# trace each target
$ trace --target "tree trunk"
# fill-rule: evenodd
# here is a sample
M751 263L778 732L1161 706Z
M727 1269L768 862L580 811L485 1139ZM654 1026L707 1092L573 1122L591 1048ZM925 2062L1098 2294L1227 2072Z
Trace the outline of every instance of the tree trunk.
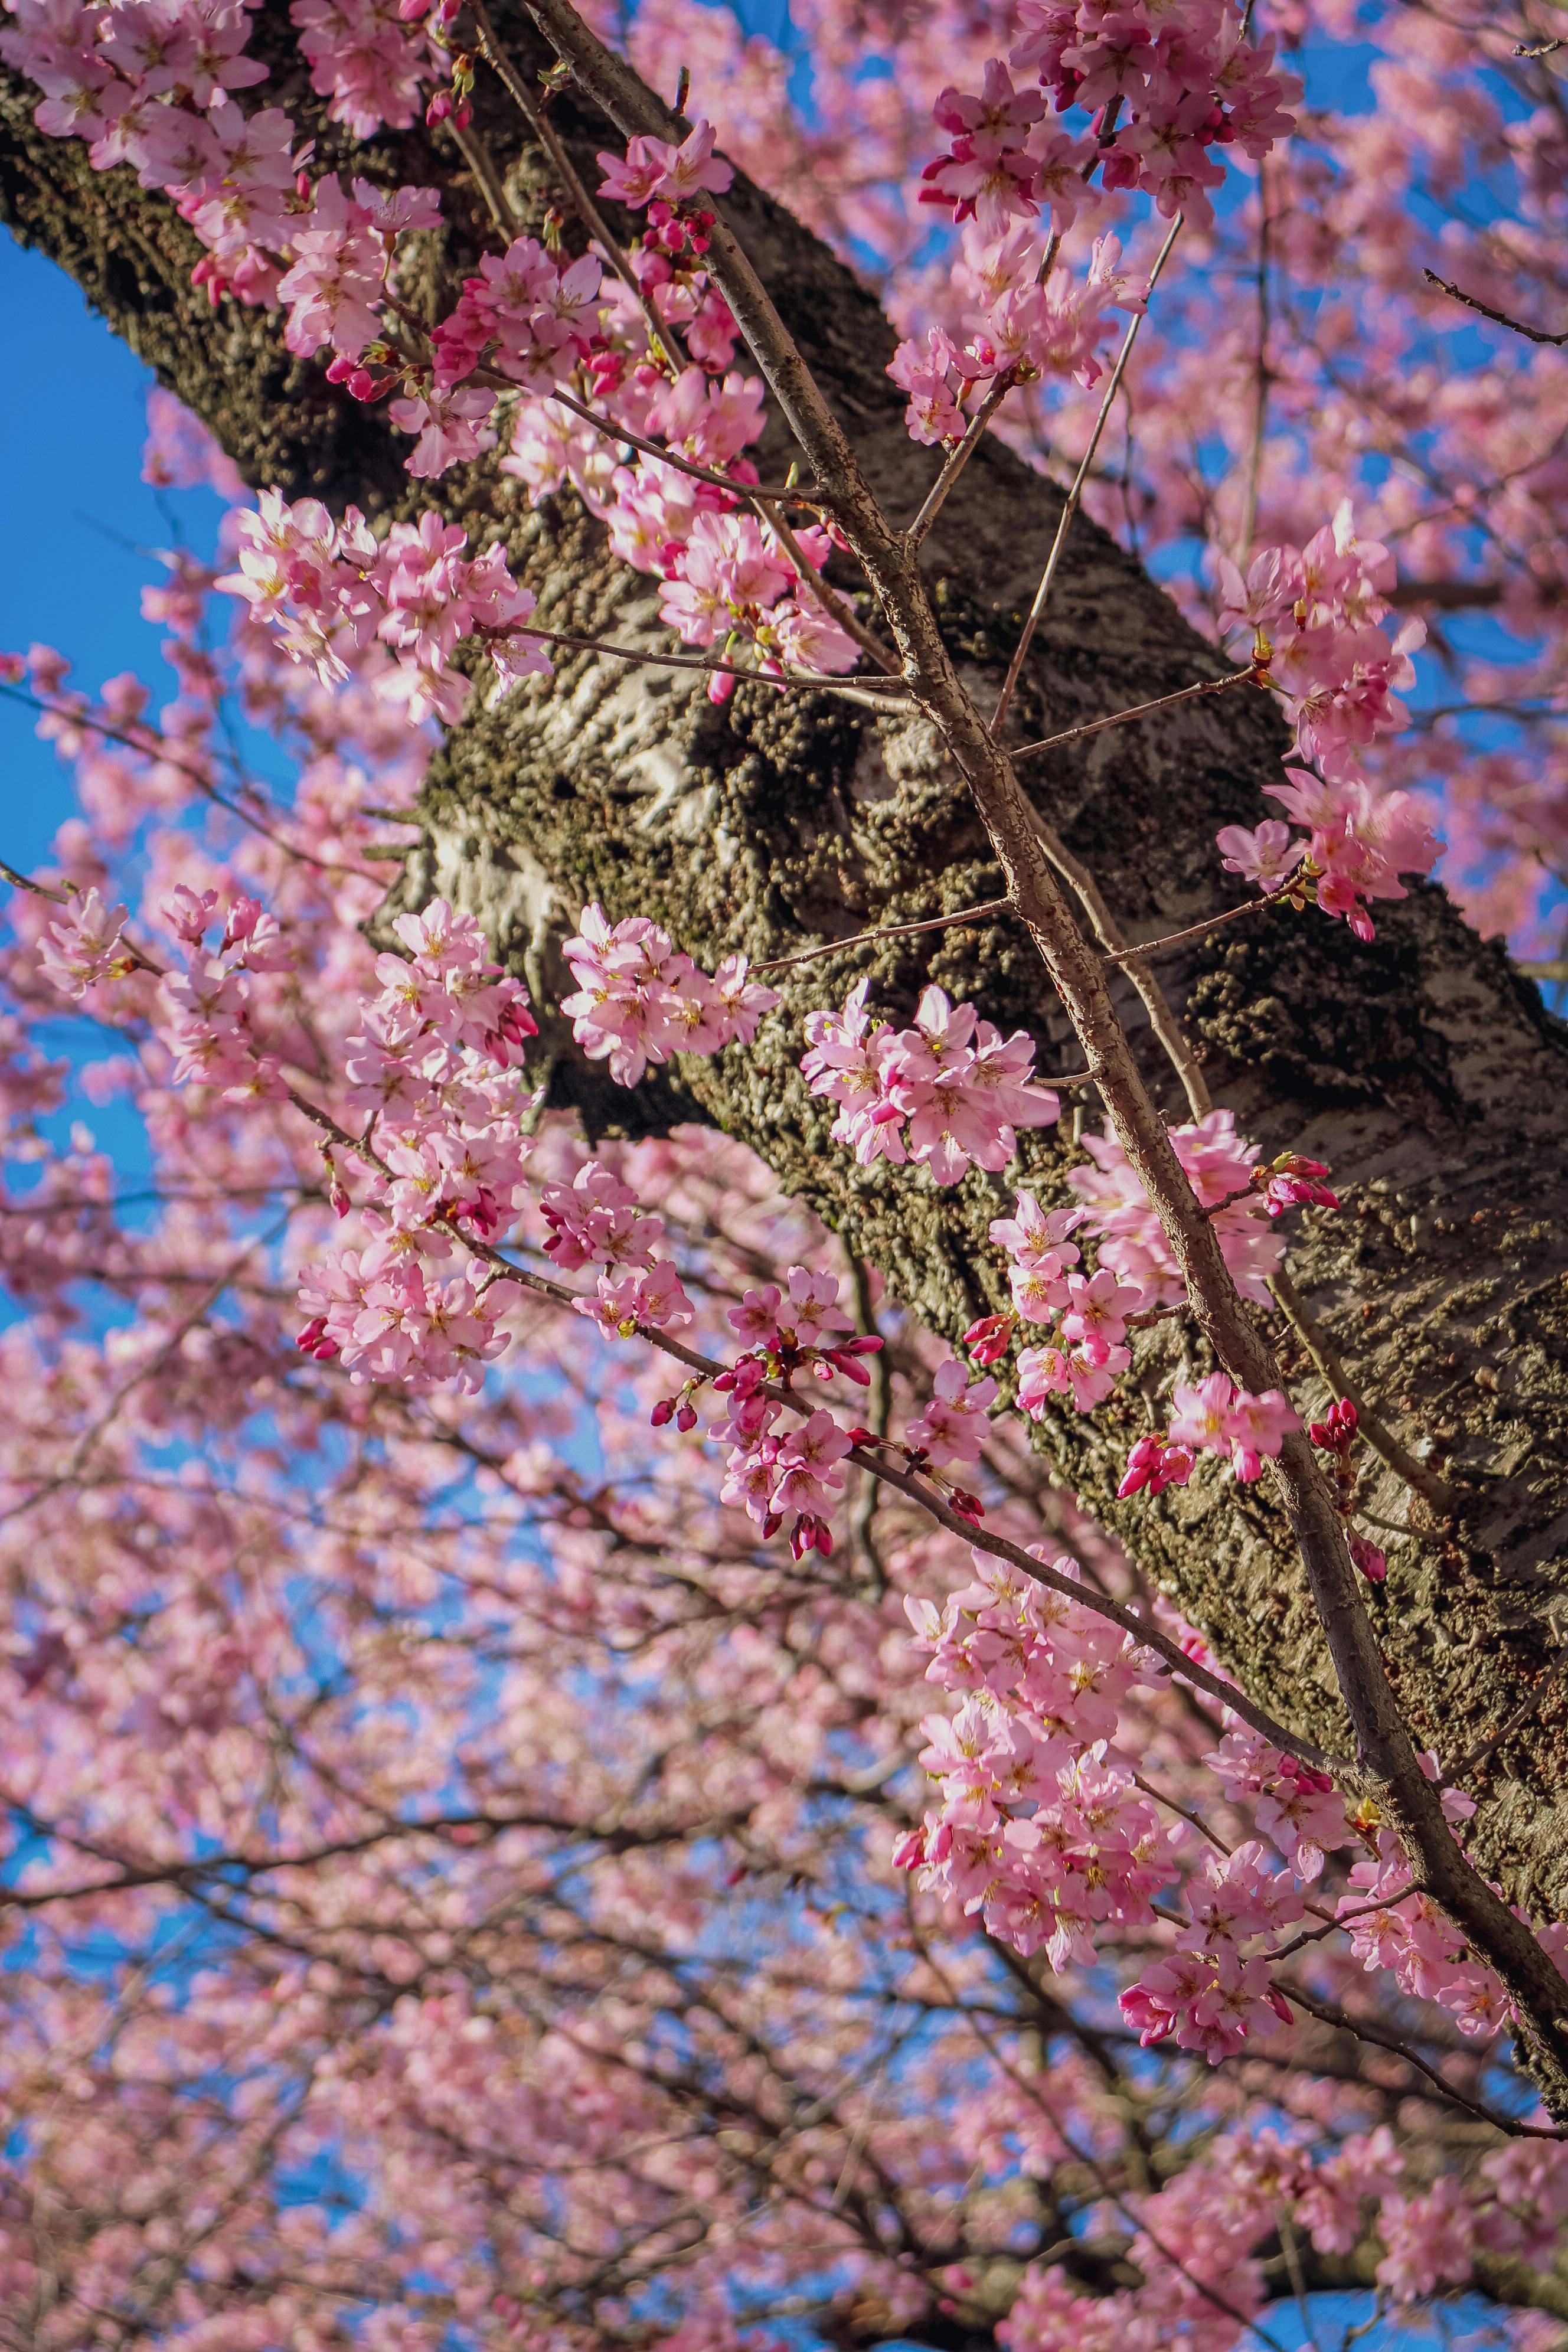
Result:
M1413 1534L1388 1534L1390 1577L1370 1605L1414 1729L1455 1770L1536 1693L1541 1706L1463 1776L1483 1801L1479 1853L1519 1900L1568 1912L1568 1827L1557 1811L1568 1738L1568 1682L1547 1688L1568 1623L1568 1480L1563 1148L1568 1032L1435 887L1380 914L1371 948L1318 913L1272 909L1193 942L1161 963L1216 1097L1268 1151L1299 1147L1330 1162L1344 1210L1291 1218L1290 1270L1309 1308L1387 1421L1470 1496L1461 1520L1443 1529L1392 1473L1367 1480L1366 1508ZM432 767L402 900L442 889L481 913L500 951L549 990L563 979L556 945L586 898L658 917L701 962L742 947L755 959L994 897L1001 879L968 796L923 719L746 686L716 709L696 678L582 654L453 733ZM0 67L0 217L65 266L116 331L212 428L249 481L393 518L436 503L479 541L500 536L552 629L658 645L656 586L610 558L602 530L564 494L537 508L489 460L420 485L401 470L409 444L283 351L277 317L208 302L188 281L199 250L167 203L33 127L34 92ZM906 1016L928 977L1037 1038L1042 1074L1075 1066L1072 1038L1022 926L1007 919L865 950L782 976L784 1003L750 1051L692 1062L628 1096L556 1037L552 1099L579 1106L594 1131L708 1119L751 1144L923 1320L951 1339L1004 1294L984 1229L1012 1188L976 1171L942 1192L920 1170L856 1167L798 1076L799 1016L869 972L879 1005ZM1219 824L1258 820L1287 740L1271 698L1248 687L1104 734L1026 766L1042 810L1089 865L1131 937L1162 936L1232 903L1213 843ZM1117 1505L1114 1483L1142 1415L1125 1402L1043 1424L1049 1457L1258 1699L1310 1735L1344 1738L1325 1644L1267 1497L1205 1465L1187 1489ZM1226 671L1133 559L1079 517L1016 707L1024 741ZM937 461L910 442L885 366L894 338L872 299L816 238L742 180L724 205L896 520L914 515ZM990 439L926 542L949 641L973 672L999 679L1059 513L1059 492ZM353 150L359 171L443 184L448 228L425 241L411 297L437 316L489 228L455 149L419 132ZM310 94L281 7L258 20L275 73L262 96L289 107L330 164L351 152ZM555 193L488 76L475 117L531 227ZM1022 1142L1028 1181L1057 1199L1076 1157L1068 1122ZM1124 1009L1173 1120L1186 1111L1129 986ZM1138 1372L1147 1389L1181 1360L1180 1324L1143 1335ZM586 169L605 129L559 100L558 124ZM531 74L542 55L510 7L500 27ZM765 475L790 459L776 419L760 457ZM1323 1391L1298 1346L1304 1400Z

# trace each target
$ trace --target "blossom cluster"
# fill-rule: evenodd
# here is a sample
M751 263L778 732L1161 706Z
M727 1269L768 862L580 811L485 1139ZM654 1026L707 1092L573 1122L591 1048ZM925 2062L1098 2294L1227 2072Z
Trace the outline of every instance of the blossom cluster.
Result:
M485 940L473 919L438 898L421 912L398 915L394 927L407 956L384 951L375 960L379 993L361 1003L362 1030L349 1040L347 1099L363 1131L357 1155L368 1178L358 1222L369 1238L363 1248L339 1247L303 1274L300 1302L308 1318L297 1344L311 1356L341 1360L356 1381L395 1381L416 1389L449 1384L474 1390L510 1340L501 1322L521 1297L516 1282L468 1248L449 1280L437 1276L468 1235L488 1245L510 1227L524 1198L529 1146L522 1122L528 1104L520 1064L535 1026L523 987L489 961ZM340 1172L332 1168L334 1203L344 1216L352 1206Z
M732 166L713 155L715 138L712 125L700 118L684 142L678 144L646 136L631 138L623 157L602 151L597 159L605 173L599 193L637 211L655 204L668 210L689 204L702 193L725 194L733 182Z
M1362 757L1377 736L1405 728L1408 714L1398 695L1415 681L1411 656L1426 639L1425 623L1408 619L1392 638L1383 626L1394 581L1394 562L1384 545L1357 539L1350 501L1302 548L1267 549L1253 561L1245 582L1229 558L1219 558L1222 632L1248 633L1254 658L1284 699L1304 766L1288 769L1286 782L1265 788L1308 833L1302 839L1276 818L1252 829L1227 825L1217 836L1226 866L1273 895L1310 879L1317 904L1369 940L1374 932L1365 902L1405 897L1401 874L1426 875L1444 845L1433 836L1422 808L1403 791L1374 793L1362 770Z
M431 331L433 361L429 379L410 381L407 397L393 402L389 414L395 425L419 437L406 463L408 472L424 478L438 477L456 462L473 458L494 439L486 425L505 387L493 382L468 383L483 363L488 374L534 392L570 376L592 352L598 336L602 266L596 256L556 257L532 237L519 237L500 255L487 255L464 283L457 305ZM374 395L377 381L367 370L364 385L350 384L363 396Z
M540 1194L540 1209L550 1232L545 1252L562 1271L573 1271L591 1265L598 1267L596 1296L575 1300L576 1311L592 1317L606 1338L629 1337L640 1327L669 1329L689 1322L693 1312L672 1261L654 1255L664 1231L663 1221L640 1212L635 1193L598 1160L589 1159L579 1167L571 1183L549 1182Z
M1291 2021L1289 2005L1271 1975L1267 1950L1257 1950L1302 1916L1304 1905L1291 1875L1267 1868L1264 1847L1249 1840L1227 1853L1211 1853L1185 1890L1190 1923L1178 1931L1171 1955L1144 1969L1135 1985L1121 1996L1121 2012L1147 2047L1172 2036L1179 2046L1199 2052L1216 2065L1254 2037L1266 2038Z
M986 1364L1001 1359L1020 1324L1058 1324L1056 1344L1022 1349L1016 1360L1018 1407L1038 1420L1050 1396L1068 1396L1076 1409L1086 1412L1105 1400L1131 1360L1126 1339L1131 1318L1147 1314L1152 1299L1140 1280L1122 1280L1110 1262L1091 1275L1075 1271L1081 1254L1069 1235L1088 1223L1100 1231L1102 1262L1111 1255L1110 1222L1084 1207L1043 1211L1034 1193L1021 1191L1012 1217L991 1221L988 1238L1006 1255L1013 1310L979 1319L964 1336L974 1360ZM1277 1454L1283 1435L1301 1423L1279 1391L1254 1397L1217 1373L1195 1384L1176 1383L1169 1433L1136 1441L1119 1492L1123 1496L1186 1482L1199 1450L1227 1456L1239 1480L1251 1481L1260 1475L1261 1456Z
M909 1599L916 1650L931 1655L926 1676L960 1698L954 1714L927 1717L921 1764L937 1784L938 1804L896 1848L894 1859L1025 1956L1043 1951L1055 1969L1091 1963L1108 1929L1152 1925L1155 1901L1177 1876L1182 1829L1168 1833L1117 1749L1121 1710L1133 1686L1155 1671L1129 1638L1071 1600L976 1554L977 1579L942 1605ZM1234 1725L1209 1762L1231 1799L1251 1798L1259 1836L1210 1854L1184 1886L1186 1916L1171 1946L1121 1997L1121 2011L1147 2045L1169 2038L1218 2063L1252 2038L1274 2034L1290 2015L1269 1966L1282 1933L1303 1917L1306 1887L1322 1874L1324 1851L1352 1836L1343 1804L1326 1778ZM1276 1846L1287 1867L1274 1866L1263 1840ZM1059 1559L1057 1572L1074 1576L1074 1563Z
M268 67L244 53L251 28L248 9L232 0L111 0L101 5L61 8L46 0L17 0L12 23L0 32L0 53L46 92L34 118L47 135L85 139L95 171L130 163L144 185L168 194L206 250L195 274L216 299L226 291L249 303L290 305L290 347L307 353L326 339L353 354L375 334L393 243L404 228L436 219L439 202L431 191L404 189L390 202L362 181L349 198L332 173L311 185L290 115L275 106L247 116L234 95L268 79ZM432 71L427 35L377 0L296 0L292 15L315 89L331 99L330 112L360 138L414 121L422 79Z
M708 1055L732 1043L751 1045L761 1018L779 1003L776 992L749 979L746 956L730 955L710 978L650 919L637 916L612 924L596 900L584 908L580 931L564 943L563 953L577 982L576 992L563 1000L561 1010L572 1021L574 1038L590 1059L605 1059L616 1085L637 1085L649 1064L663 1065L672 1052Z
M966 426L964 409L978 389L1005 374L1016 383L1068 376L1087 388L1096 383L1104 371L1097 350L1109 330L1110 310L1140 311L1147 294L1122 272L1121 241L1112 234L1096 239L1081 283L1064 269L1042 274L1043 249L1026 229L1016 227L984 250L980 261L965 272L976 289L962 339L942 325L929 326L922 337L901 340L887 372L910 398L905 418L912 439L925 445L961 440Z
M693 208L694 196L728 188L732 169L714 157L712 127L700 120L679 148L654 139L633 138L623 159L605 153L601 194L647 214L647 225L627 257L637 293L620 276L602 283L578 262L560 280L574 300L573 334L580 341L577 394L607 420L602 428L537 395L542 376L563 373L567 351L546 319L548 351L531 339L513 353L502 331L492 363L523 388L502 469L524 482L536 500L569 483L606 528L620 560L661 580L660 615L691 646L752 647L763 676L795 668L831 675L851 670L860 656L855 641L815 584L835 544L826 527L806 523L784 538L774 520L737 510L757 472L742 453L763 431L762 379L727 371L735 342L735 322L700 263L709 216ZM486 264L484 279L470 279L455 315L437 329L437 396L472 404L472 419L487 415L494 395L441 392L472 369L494 326L503 265ZM550 273L549 258L526 241L513 247L513 312L529 311L534 275ZM644 450L624 464L616 454L616 426L645 440L664 441L674 459L735 482L735 491ZM707 691L719 703L733 693L733 676L716 670ZM654 350L641 298L663 337Z
M1035 1194L1020 1190L1013 1216L991 1221L988 1238L1005 1254L1012 1307L977 1319L964 1337L975 1362L992 1364L1006 1354L1023 1325L1057 1325L1051 1343L1022 1348L1016 1360L1018 1409L1039 1420L1052 1397L1065 1397L1080 1412L1104 1402L1131 1361L1127 1336L1134 1322L1156 1319L1184 1296L1153 1207L1121 1146L1108 1136L1084 1139L1098 1165L1068 1175L1083 1204L1044 1211ZM1237 1285L1268 1300L1265 1268L1279 1263L1279 1249L1268 1226L1286 1207L1309 1203L1337 1206L1322 1163L1289 1152L1262 1167L1257 1148L1236 1138L1233 1114L1222 1110L1170 1134L1201 1204L1206 1208ZM1199 1451L1227 1458L1238 1480L1252 1481L1300 1421L1279 1391L1253 1395L1216 1373L1195 1383L1175 1383L1170 1429L1135 1441L1118 1492L1123 1496L1186 1483ZM1070 1235L1085 1228L1098 1238L1100 1265L1093 1274L1078 1271L1081 1252Z
M1208 1451L1228 1460L1237 1480L1248 1484L1260 1476L1263 1458L1277 1456L1285 1436L1301 1427L1300 1420L1279 1390L1268 1390L1258 1396L1238 1388L1223 1373L1215 1373L1194 1383L1174 1383L1168 1432L1140 1439L1132 1447L1118 1495L1125 1496L1147 1487L1156 1495L1166 1485L1186 1483L1196 1454Z
M216 584L246 603L251 623L274 629L289 657L310 666L323 684L336 685L358 671L416 721L433 715L450 724L461 719L470 695L469 680L448 665L461 638L479 634L494 666L497 695L530 675L549 675L552 666L537 638L524 632L537 600L513 581L499 542L473 559L465 558L466 534L431 510L416 524L395 523L380 543L353 506L338 524L315 499L287 502L277 491L266 491L257 510L238 515L238 568Z
M669 384L656 374L652 394L632 381L605 395L612 414L633 408L635 431L664 430L672 449L710 469L722 466L738 487L733 494L653 455L617 464L613 444L593 427L539 403L523 403L502 469L525 481L537 500L568 482L608 531L613 551L627 565L660 578L660 615L689 646L720 646L729 662L740 646L753 648L761 675L777 677L789 668L829 675L849 672L859 659L858 646L814 587L835 543L827 529L812 523L792 532L788 550L775 524L735 510L754 469L736 453L761 432L761 381L731 373L718 384L688 367ZM717 670L709 680L710 699L723 703L734 690L734 675Z
M161 910L178 945L182 969L163 972L153 1026L173 1055L174 1084L195 1083L218 1088L230 1102L275 1099L283 1092L279 1061L259 1044L250 996L250 975L287 970L292 959L277 920L252 898L237 895L224 908L216 891L195 892L180 885ZM222 916L222 933L216 949L206 947L206 933Z
M1260 1149L1237 1136L1234 1112L1220 1108L1192 1122L1170 1128L1169 1139L1201 1208L1205 1212L1231 1275L1242 1296L1266 1307L1271 1303L1268 1282L1284 1260L1284 1241L1270 1226L1270 1214L1289 1202L1289 1192L1273 1187L1273 1171L1259 1171ZM1085 1132L1081 1142L1095 1165L1069 1171L1068 1181L1085 1206L1098 1241L1099 1262L1142 1291L1146 1305L1176 1304L1185 1296L1182 1279L1152 1202L1119 1141L1108 1131L1100 1137Z
M1059 1115L1059 1097L1034 1079L1034 1041L1022 1030L1006 1039L969 1003L956 1005L934 984L922 992L912 1026L900 1031L875 1019L868 1008L869 980L856 984L841 1011L821 1011L806 1017L809 1049L800 1064L813 1093L840 1106L830 1133L851 1147L859 1164L914 1162L928 1168L938 1185L955 1183L972 1164L994 1172L1008 1165L1016 1150L1016 1129L1052 1125Z
M1233 142L1259 160L1294 126L1287 108L1300 93L1300 83L1272 71L1274 40L1249 41L1237 0L1192 0L1177 9L1157 9L1139 0L1111 9L1026 0L1017 14L1022 29L1006 59L987 60L979 92L945 89L935 104L935 120L951 142L945 153L925 166L921 201L947 207L958 220L973 215L989 231L1047 209L1058 230L1070 226L1082 198L1082 183L1098 154L1106 187L1147 190L1166 217L1184 212L1207 225L1214 217L1209 194L1225 177L1212 150ZM1048 128L1048 114L1076 108L1098 117L1098 142Z
M792 1265L783 1289L771 1284L749 1290L727 1318L748 1348L733 1366L715 1378L714 1386L725 1398L725 1409L709 1427L709 1437L730 1447L721 1499L742 1507L767 1536L791 1518L790 1544L797 1559L812 1550L831 1555L833 1539L826 1514L844 1486L841 1465L863 1433L843 1428L826 1407L810 1411L795 1425L778 1430L784 1390L802 1369L828 1381L840 1372L864 1387L870 1378L863 1359L883 1344L874 1334L847 1340L854 1321L840 1303L838 1276ZM695 1424L695 1409L685 1403L686 1426ZM655 1418L670 1417L661 1405Z
M1056 1970L1092 1958L1096 1927L1148 1923L1152 1898L1169 1875L1157 1816L1127 1769L1110 1759L1120 1703L1141 1675L1140 1661L1128 1638L1089 1611L993 1560L977 1559L977 1578L942 1605L910 1597L906 1602L919 1651L930 1654L927 1678L963 1697L955 1715L927 1717L921 1764L937 1784L939 1804L895 1849L894 1859L1025 1956L1043 1950ZM1064 1575L1077 1572L1065 1557L1054 1564Z
M39 966L46 978L62 993L79 1000L109 979L126 976L135 967L121 940L128 912L124 904L107 907L95 886L71 901L63 916L50 922L39 951Z
M762 382L733 375L710 385L704 370L722 375L734 349L734 321L700 265L706 219L692 199L728 187L732 168L714 158L712 126L700 121L681 146L634 139L624 159L606 155L603 192L649 215L629 268L670 341L686 326L694 361L680 367L653 349L631 285L605 279L601 255L555 256L530 236L482 258L448 316L422 324L395 290L402 241L439 222L436 191L310 174L290 116L275 107L247 116L230 94L266 78L267 68L243 54L249 22L243 7L200 0L120 0L63 12L40 0L21 0L0 50L46 90L36 119L50 135L86 137L95 169L127 160L174 200L208 249L195 273L213 296L286 307L286 346L302 359L328 350L327 377L363 402L394 394L389 416L414 442L407 470L427 479L492 446L498 401L516 406L506 467L540 497L568 479L614 531L617 554L664 580L664 615L690 645L733 641L755 647L763 671L847 672L859 657L855 642L813 584L833 543L815 524L795 534L787 553L775 526L732 511L753 471L738 454L761 430ZM292 16L315 87L358 137L413 121L423 80L441 69L442 43L379 0L298 0ZM460 718L468 693L444 645L428 657L396 662L413 717ZM650 457L617 463L616 430L665 435L673 452L736 479L736 497ZM583 425L548 398L557 383L603 407L604 426ZM353 568L370 561L352 509L341 556ZM494 641L503 680L542 666L511 660L512 639ZM416 349L383 332L389 301L415 334ZM497 628L524 615L516 601L479 617ZM722 701L734 681L716 672L709 691ZM444 89L432 105L443 116L453 109Z
M1119 1712L1132 1687L1155 1671L1129 1638L1072 1601L976 1554L977 1580L940 1606L912 1598L905 1602L930 1678L960 1698L954 1714L928 1717L921 1763L937 1784L938 1804L898 1846L894 1859L1026 1956L1043 1950L1055 1969L1094 1961L1096 1938L1110 1927L1152 1925L1154 1901L1177 1874L1170 1837L1118 1754ZM1329 1852L1344 1847L1366 1824L1351 1821L1331 1780L1229 1717L1219 1748L1205 1759L1228 1801L1249 1809L1258 1835L1210 1853L1184 1885L1184 1917L1168 1948L1121 1997L1121 2011L1146 2045L1171 2039L1217 2064L1254 2037L1272 2035L1291 2015L1272 1969L1285 1932L1301 1921ZM1365 1969L1389 1968L1405 1992L1443 2004L1467 2035L1489 2035L1507 2018L1507 2001L1493 1974L1468 1956L1462 1936L1429 1899L1411 1891L1409 1867L1391 1832L1378 1830L1375 1860L1355 1864L1326 1922L1342 1922ZM1444 1812L1458 1825L1476 1810L1461 1790L1443 1790ZM1554 1957L1568 1944L1568 1930L1547 1931Z

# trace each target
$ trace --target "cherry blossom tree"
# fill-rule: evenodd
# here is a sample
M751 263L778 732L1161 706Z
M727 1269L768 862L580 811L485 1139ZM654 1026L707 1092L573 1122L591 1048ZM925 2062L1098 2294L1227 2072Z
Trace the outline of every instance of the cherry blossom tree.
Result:
M1271 2346L1353 2291L1359 2325L1464 2305L1499 2340L1545 2348L1568 2319L1568 2004L1561 1826L1562 1191L1560 879L1562 41L1528 5L799 5L795 63L715 8L368 0L13 0L0 27L0 204L154 366L148 479L209 482L228 508L217 550L170 549L144 598L180 688L163 710L134 677L84 688L47 646L0 654L77 793L47 868L4 868L8 1419L0 1476L8 1666L4 2328L18 2346L871 2345ZM144 1140L145 1178L97 1144L107 1108ZM1348 61L1377 104L1336 103Z

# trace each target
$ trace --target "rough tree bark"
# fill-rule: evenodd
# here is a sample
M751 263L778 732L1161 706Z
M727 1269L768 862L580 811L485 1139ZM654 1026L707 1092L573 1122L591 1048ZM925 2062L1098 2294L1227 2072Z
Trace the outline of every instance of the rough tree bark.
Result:
M1367 1508L1393 1525L1388 1583L1371 1601L1393 1681L1415 1732L1454 1767L1540 1700L1467 1774L1483 1805L1479 1851L1517 1899L1568 1912L1568 1682L1554 1672L1568 1629L1568 1402L1561 1360L1568 1307L1563 1147L1568 1034L1495 944L1481 942L1437 888L1381 910L1372 948L1317 914L1277 910L1195 940L1161 963L1215 1097L1268 1150L1298 1146L1331 1162L1344 1212L1291 1219L1290 1273L1310 1313L1398 1434L1467 1493L1463 1514L1443 1525L1390 1473L1367 1479ZM452 734L432 767L401 901L444 890L481 913L500 951L548 991L563 978L556 946L585 898L658 916L700 961L742 947L756 959L993 898L1002 878L967 794L922 719L746 686L715 709L697 679L583 654ZM110 324L212 428L248 480L390 519L436 503L479 541L500 536L553 629L660 644L653 584L611 560L602 532L567 494L537 508L488 460L421 485L401 470L408 444L284 352L275 317L208 302L188 281L198 249L167 203L33 127L33 92L0 67L0 218L68 269ZM595 1131L707 1119L752 1144L922 1319L950 1339L1003 1296L984 1227L1012 1189L977 1172L942 1193L919 1171L856 1168L798 1078L799 1014L870 972L878 1003L906 1014L928 976L1037 1037L1043 1073L1075 1067L1075 1048L1023 927L1005 919L852 952L782 976L784 1004L749 1053L684 1064L658 1084L623 1095L553 1034L552 1099L577 1106ZM1156 938L1231 904L1212 842L1220 824L1257 821L1286 740L1270 698L1243 688L1035 760L1026 770L1041 809L1093 871L1130 937ZM1263 1496L1202 1469L1187 1489L1118 1506L1117 1469L1142 1418L1126 1403L1043 1425L1049 1457L1262 1704L1331 1745L1345 1738L1323 1642L1279 1519ZM1013 712L1024 741L1225 672L1138 562L1079 517ZM854 441L870 482L895 520L913 517L936 466L909 441L885 366L894 338L870 294L793 217L742 179L724 206ZM950 643L973 677L1000 679L1059 513L1059 492L989 440L925 545ZM357 167L443 184L449 227L425 241L409 296L437 314L489 226L457 151L419 132L356 150ZM498 89L482 74L477 117L524 225L536 229L557 191ZM271 102L287 104L330 163L350 152L309 90L281 7L260 12ZM1055 1198L1079 1152L1063 1129L1023 1140L1029 1181ZM1118 985L1148 1074L1174 1121L1187 1114L1130 986ZM1151 1390L1187 1344L1173 1324L1142 1337L1138 1372ZM605 128L563 101L557 124L585 167ZM510 6L497 25L530 76L545 58ZM1322 1396L1304 1348L1286 1344L1307 1396ZM790 457L776 423L761 455L765 476Z

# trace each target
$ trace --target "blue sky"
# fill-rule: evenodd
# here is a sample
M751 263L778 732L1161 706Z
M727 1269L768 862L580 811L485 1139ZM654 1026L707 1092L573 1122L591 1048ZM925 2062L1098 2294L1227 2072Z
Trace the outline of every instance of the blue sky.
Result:
M146 399L153 375L92 312L65 272L0 231L0 315L8 330L0 341L0 443L8 457L0 512L7 559L0 568L0 649L16 650L43 640L71 657L88 688L131 668L172 695L174 682L157 656L158 635L139 618L140 591L158 572L140 548L170 543L167 510L140 478ZM26 870L45 855L54 829L72 806L66 777L49 749L35 740L31 713L0 698L0 856ZM209 547L220 508L215 497L202 492L176 494L170 502L192 544Z

